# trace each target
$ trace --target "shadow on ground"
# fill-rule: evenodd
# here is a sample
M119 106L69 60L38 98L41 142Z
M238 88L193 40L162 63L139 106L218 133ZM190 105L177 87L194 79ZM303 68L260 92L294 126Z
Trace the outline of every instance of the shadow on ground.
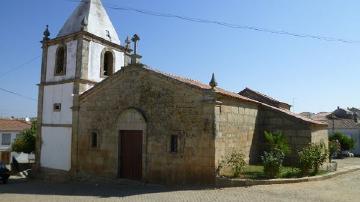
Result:
M55 183L37 180L17 179L10 179L8 184L0 184L0 194L13 194L36 195L50 195L73 196L90 196L103 198L114 197L123 197L137 195L157 193L178 191L195 190L200 190L215 189L215 187L203 186L172 187L165 186L159 185L141 184L127 183L99 183L99 184L84 182L75 182Z

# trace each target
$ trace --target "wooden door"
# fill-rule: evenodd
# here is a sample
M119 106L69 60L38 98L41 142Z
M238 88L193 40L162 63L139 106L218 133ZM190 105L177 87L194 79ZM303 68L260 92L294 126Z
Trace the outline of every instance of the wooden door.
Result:
M125 131L120 131L119 144L119 178L125 178L135 180L142 180L142 146L143 138L142 131L129 131L123 130Z

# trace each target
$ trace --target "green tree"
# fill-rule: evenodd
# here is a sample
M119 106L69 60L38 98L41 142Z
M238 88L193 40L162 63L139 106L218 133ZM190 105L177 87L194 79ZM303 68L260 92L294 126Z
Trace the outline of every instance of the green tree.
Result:
M337 139L341 146L341 150L344 151L350 150L354 148L355 146L355 141L350 137L342 133L338 132L335 133L329 137L330 142L331 141L336 141Z
M34 122L32 122L31 128L25 130L20 133L20 137L16 139L12 145L12 150L19 153L21 152L26 153L31 153L35 151L36 139L37 124L35 120Z

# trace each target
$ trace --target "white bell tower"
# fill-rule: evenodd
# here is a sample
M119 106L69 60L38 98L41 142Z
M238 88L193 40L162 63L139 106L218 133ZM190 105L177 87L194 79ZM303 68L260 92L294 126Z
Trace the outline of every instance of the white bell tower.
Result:
M120 45L120 40L100 0L83 0L66 22L55 39L49 39L50 33L48 27L44 33L43 43L43 52L41 74L41 82L39 86L38 121L37 162L38 168L51 170L70 171L75 163L77 158L72 148L77 144L77 139L75 136L77 128L78 101L81 94L92 87L97 83L110 76L124 66L124 56L129 50Z

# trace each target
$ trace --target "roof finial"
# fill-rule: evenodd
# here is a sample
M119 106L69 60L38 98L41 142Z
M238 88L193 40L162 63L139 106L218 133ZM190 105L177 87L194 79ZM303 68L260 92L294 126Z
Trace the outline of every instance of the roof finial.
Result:
M215 74L213 72L211 80L209 83L209 84L213 90L217 85L218 85L215 78Z
M49 37L50 35L49 26L47 25L46 24L46 28L44 32L43 33L43 42L44 42L50 39Z
M87 31L88 21L88 19L86 15L81 22L81 30L83 31Z
M136 34L135 33L131 40L134 42L134 53L136 56L137 52L137 47L138 43L137 45L138 41L140 41L140 37Z

